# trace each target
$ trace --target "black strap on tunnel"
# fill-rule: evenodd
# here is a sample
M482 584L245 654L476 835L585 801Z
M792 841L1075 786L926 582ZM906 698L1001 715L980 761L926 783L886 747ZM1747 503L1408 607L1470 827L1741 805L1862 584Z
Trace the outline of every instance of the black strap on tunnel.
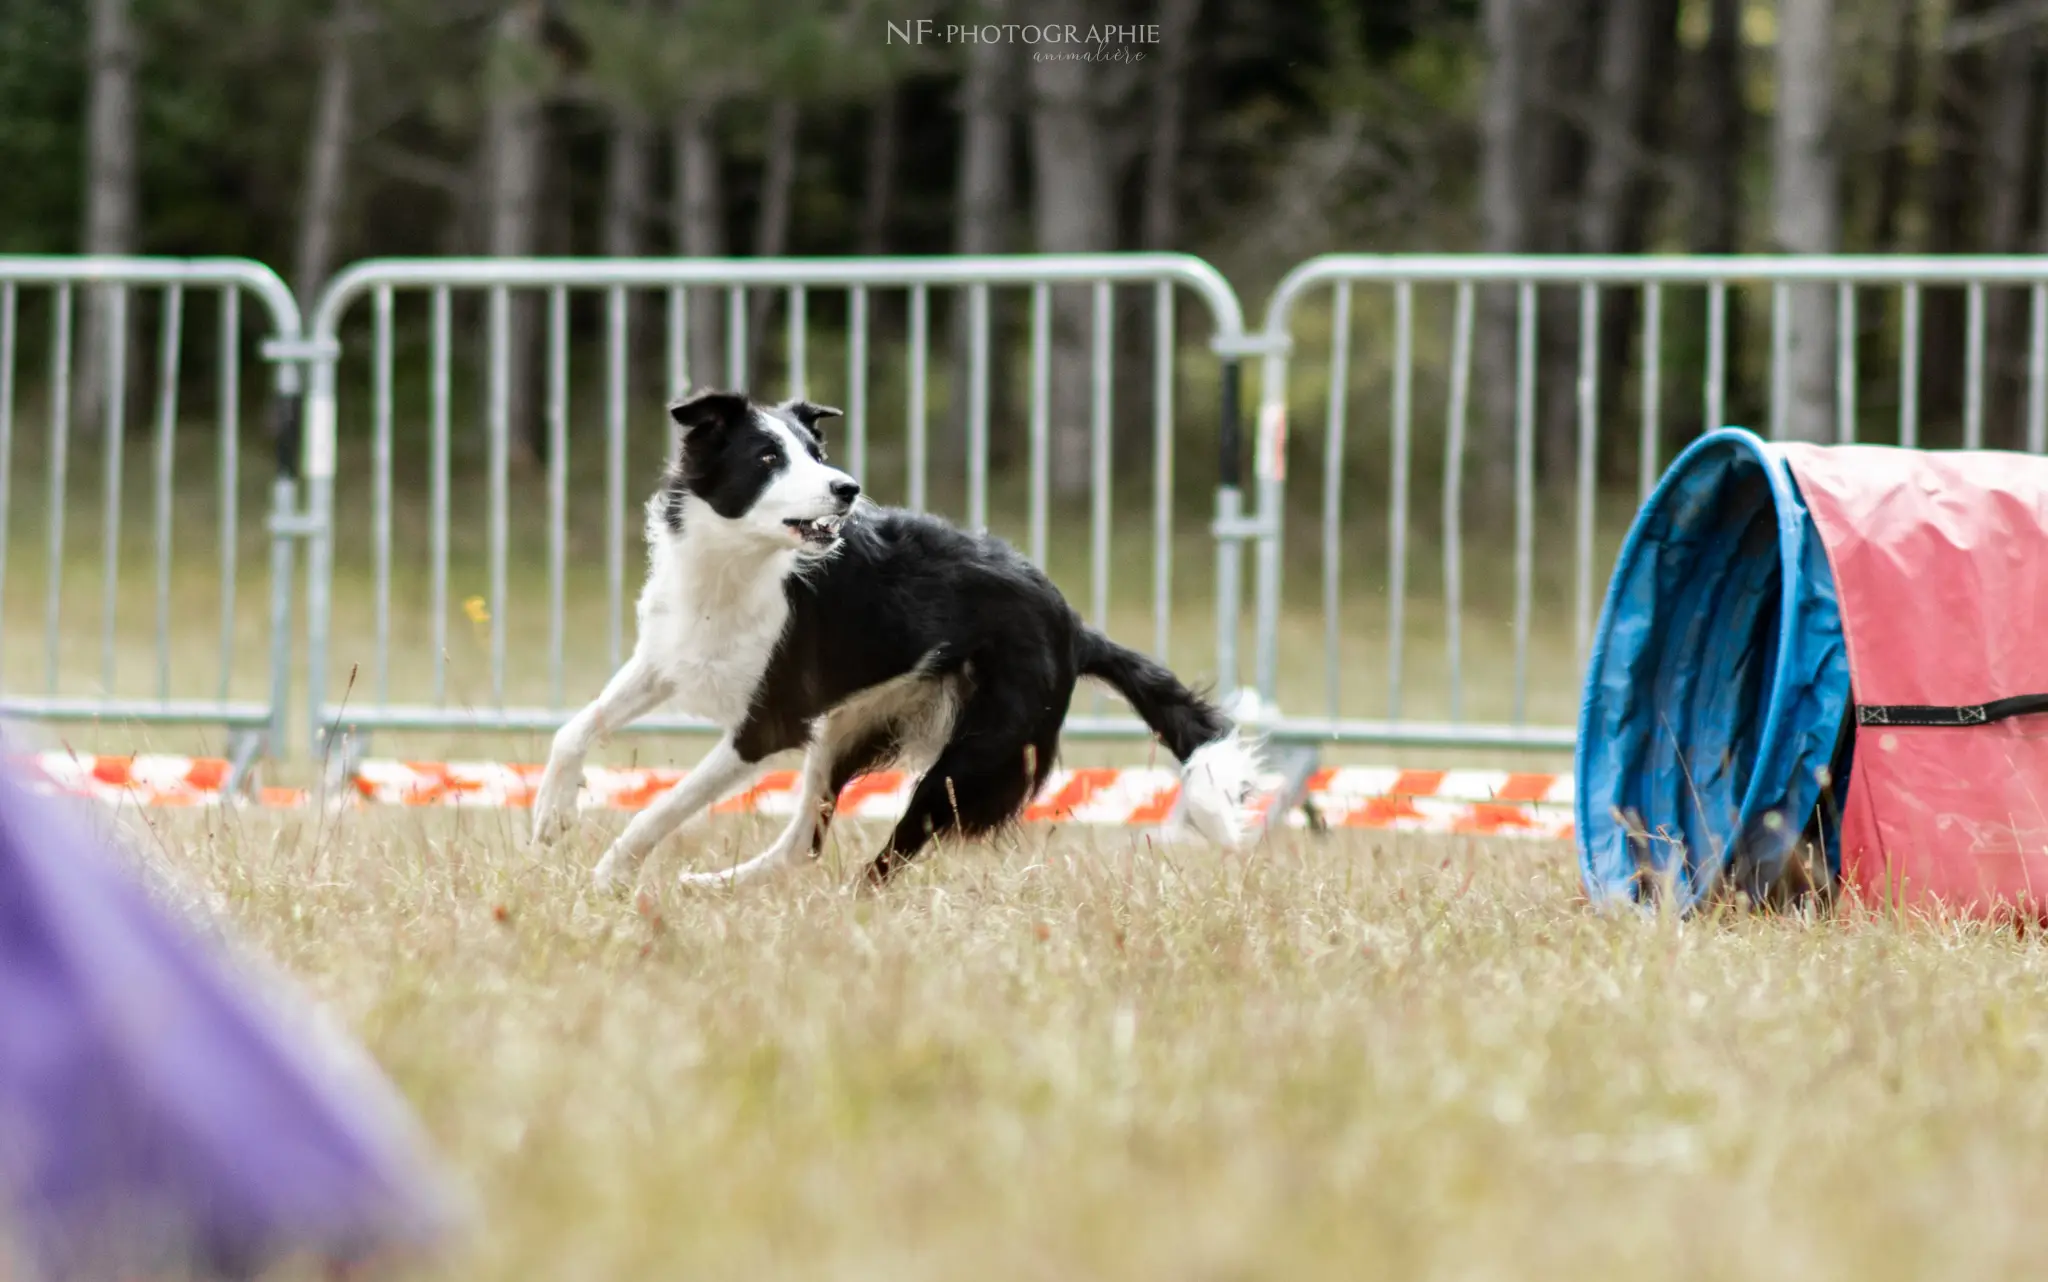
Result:
M2010 697L1976 705L1945 706L1931 705L1857 705L1857 723L1861 726L1957 727L1981 725L2023 715L2048 712L2048 694L2029 694Z

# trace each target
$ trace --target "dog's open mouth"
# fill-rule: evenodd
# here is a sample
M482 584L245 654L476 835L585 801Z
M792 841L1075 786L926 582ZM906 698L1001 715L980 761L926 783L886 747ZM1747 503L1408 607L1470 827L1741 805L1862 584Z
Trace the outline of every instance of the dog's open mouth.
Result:
M826 516L807 520L786 520L784 525L802 546L817 548L828 547L838 538L843 521L843 516Z

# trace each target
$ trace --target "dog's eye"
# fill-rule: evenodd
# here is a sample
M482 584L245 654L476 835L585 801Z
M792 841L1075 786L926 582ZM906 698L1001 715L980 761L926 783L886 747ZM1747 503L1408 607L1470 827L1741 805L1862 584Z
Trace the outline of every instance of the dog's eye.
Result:
M761 455L761 460L764 464L772 466L778 462L778 455L773 452L768 452Z

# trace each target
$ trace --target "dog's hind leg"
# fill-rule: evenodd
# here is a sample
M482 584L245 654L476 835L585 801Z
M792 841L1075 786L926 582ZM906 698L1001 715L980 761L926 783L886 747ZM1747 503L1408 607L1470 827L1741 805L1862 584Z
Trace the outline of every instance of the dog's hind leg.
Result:
M902 817L866 874L870 884L881 885L934 838L951 834L969 837L982 836L1016 819L1051 769L1057 750L1062 715L1043 717L1036 725L1027 718L1031 702L998 687L983 687L962 708L949 742L917 785ZM1065 699L1054 705L1064 711Z
M635 879L642 864L655 845L698 812L706 808L728 792L750 781L765 764L765 754L748 759L737 747L734 735L727 733L683 779L635 817L605 853L592 875L599 891L620 890Z
M598 697L561 728L554 737L547 765L535 796L532 833L535 844L546 847L560 838L573 823L584 763L589 751L660 703L672 692L670 684L636 654L617 671Z
M892 724L864 726L859 733L835 742L829 782L822 801L818 808L819 820L810 837L813 857L822 854L825 837L836 812L837 800L852 780L890 761L898 750L897 730Z

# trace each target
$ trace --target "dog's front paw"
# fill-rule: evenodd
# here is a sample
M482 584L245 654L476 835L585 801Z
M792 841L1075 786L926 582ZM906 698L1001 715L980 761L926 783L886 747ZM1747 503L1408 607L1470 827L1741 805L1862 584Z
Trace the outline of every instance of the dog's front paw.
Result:
M619 897L629 890L636 879L627 874L623 866L624 862L614 850L607 853L594 868L591 877L593 890L600 895Z
M544 848L554 845L568 832L574 821L576 813L578 781L551 772L543 780L534 800L532 832L533 845Z

